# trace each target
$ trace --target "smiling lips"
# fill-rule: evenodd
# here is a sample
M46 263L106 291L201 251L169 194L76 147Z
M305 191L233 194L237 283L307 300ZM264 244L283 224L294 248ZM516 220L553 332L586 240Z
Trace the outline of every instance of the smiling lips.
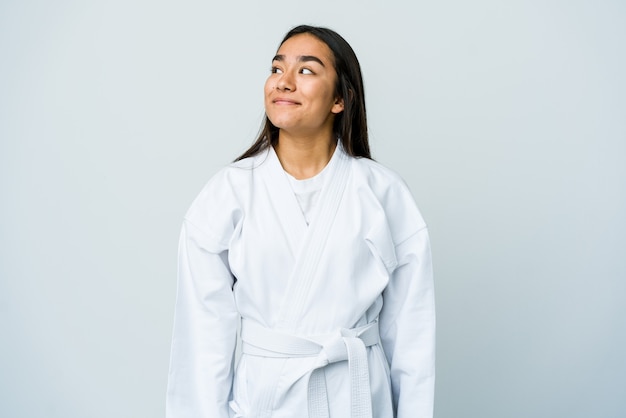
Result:
M300 103L296 101L291 99L281 98L277 98L273 100L272 101L273 104L282 105L299 105Z

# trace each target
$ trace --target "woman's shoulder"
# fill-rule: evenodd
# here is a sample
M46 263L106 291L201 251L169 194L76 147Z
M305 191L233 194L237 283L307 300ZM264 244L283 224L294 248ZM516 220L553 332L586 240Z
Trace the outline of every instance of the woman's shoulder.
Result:
M375 160L369 158L359 157L354 157L354 161L359 168L367 171L374 175L380 176L391 179L396 180L400 179L400 177L395 171L379 162Z
M366 158L353 158L353 164L355 168L356 181L366 182L370 186L377 191L385 193L391 190L396 190L410 193L406 182L396 171L374 160Z
M245 190L249 186L257 168L262 164L265 158L262 154L232 162L222 167L209 178L199 195L219 193L220 191L227 192L233 192Z
M387 215L393 235L397 242L401 242L408 235L426 226L409 186L397 172L374 160L362 158L355 158L353 163L355 168L353 172L355 176L353 181L357 189L365 190L360 196L373 196L379 203Z
M223 167L211 176L194 199L185 216L186 220L195 224L200 227L207 226L213 229L221 228L221 225L231 225L237 222L242 216L242 202L252 186L255 169L263 162L263 156L256 156L233 162Z

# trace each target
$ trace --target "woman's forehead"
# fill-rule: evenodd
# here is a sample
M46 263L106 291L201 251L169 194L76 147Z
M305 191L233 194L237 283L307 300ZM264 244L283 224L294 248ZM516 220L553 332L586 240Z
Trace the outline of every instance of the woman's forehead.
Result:
M310 34L304 33L302 34L295 35L285 41L279 48L277 52L277 56L281 56L285 59L297 59L302 56L318 57L323 62L333 62L333 54L329 47L322 41Z

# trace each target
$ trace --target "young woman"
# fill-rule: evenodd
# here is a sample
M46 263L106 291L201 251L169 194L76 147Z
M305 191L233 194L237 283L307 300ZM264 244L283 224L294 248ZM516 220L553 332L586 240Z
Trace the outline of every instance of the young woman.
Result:
M167 398L167 418L230 418L234 417L315 418L325 417L430 418L433 410L435 321L434 296L429 240L426 226L405 183L396 174L370 159L363 88L359 63L350 45L338 34L326 28L299 26L287 33L273 59L271 73L265 85L266 122L257 141L238 160L215 175L197 197L185 217L180 240L178 290ZM241 324L242 355L234 372L237 325Z

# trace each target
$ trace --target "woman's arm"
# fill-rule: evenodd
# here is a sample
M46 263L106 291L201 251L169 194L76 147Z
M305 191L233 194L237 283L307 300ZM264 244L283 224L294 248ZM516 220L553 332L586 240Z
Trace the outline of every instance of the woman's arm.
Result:
M180 237L177 296L166 404L166 418L228 418L233 376L233 365L238 317L232 290L234 280L228 266L226 249L219 245L220 240L185 219Z
M380 324L381 340L390 365L394 406L397 411L397 418L432 418L433 414L435 371L435 320L434 289L430 247L427 228L423 228L395 246L398 264L383 295L383 308L380 315Z

